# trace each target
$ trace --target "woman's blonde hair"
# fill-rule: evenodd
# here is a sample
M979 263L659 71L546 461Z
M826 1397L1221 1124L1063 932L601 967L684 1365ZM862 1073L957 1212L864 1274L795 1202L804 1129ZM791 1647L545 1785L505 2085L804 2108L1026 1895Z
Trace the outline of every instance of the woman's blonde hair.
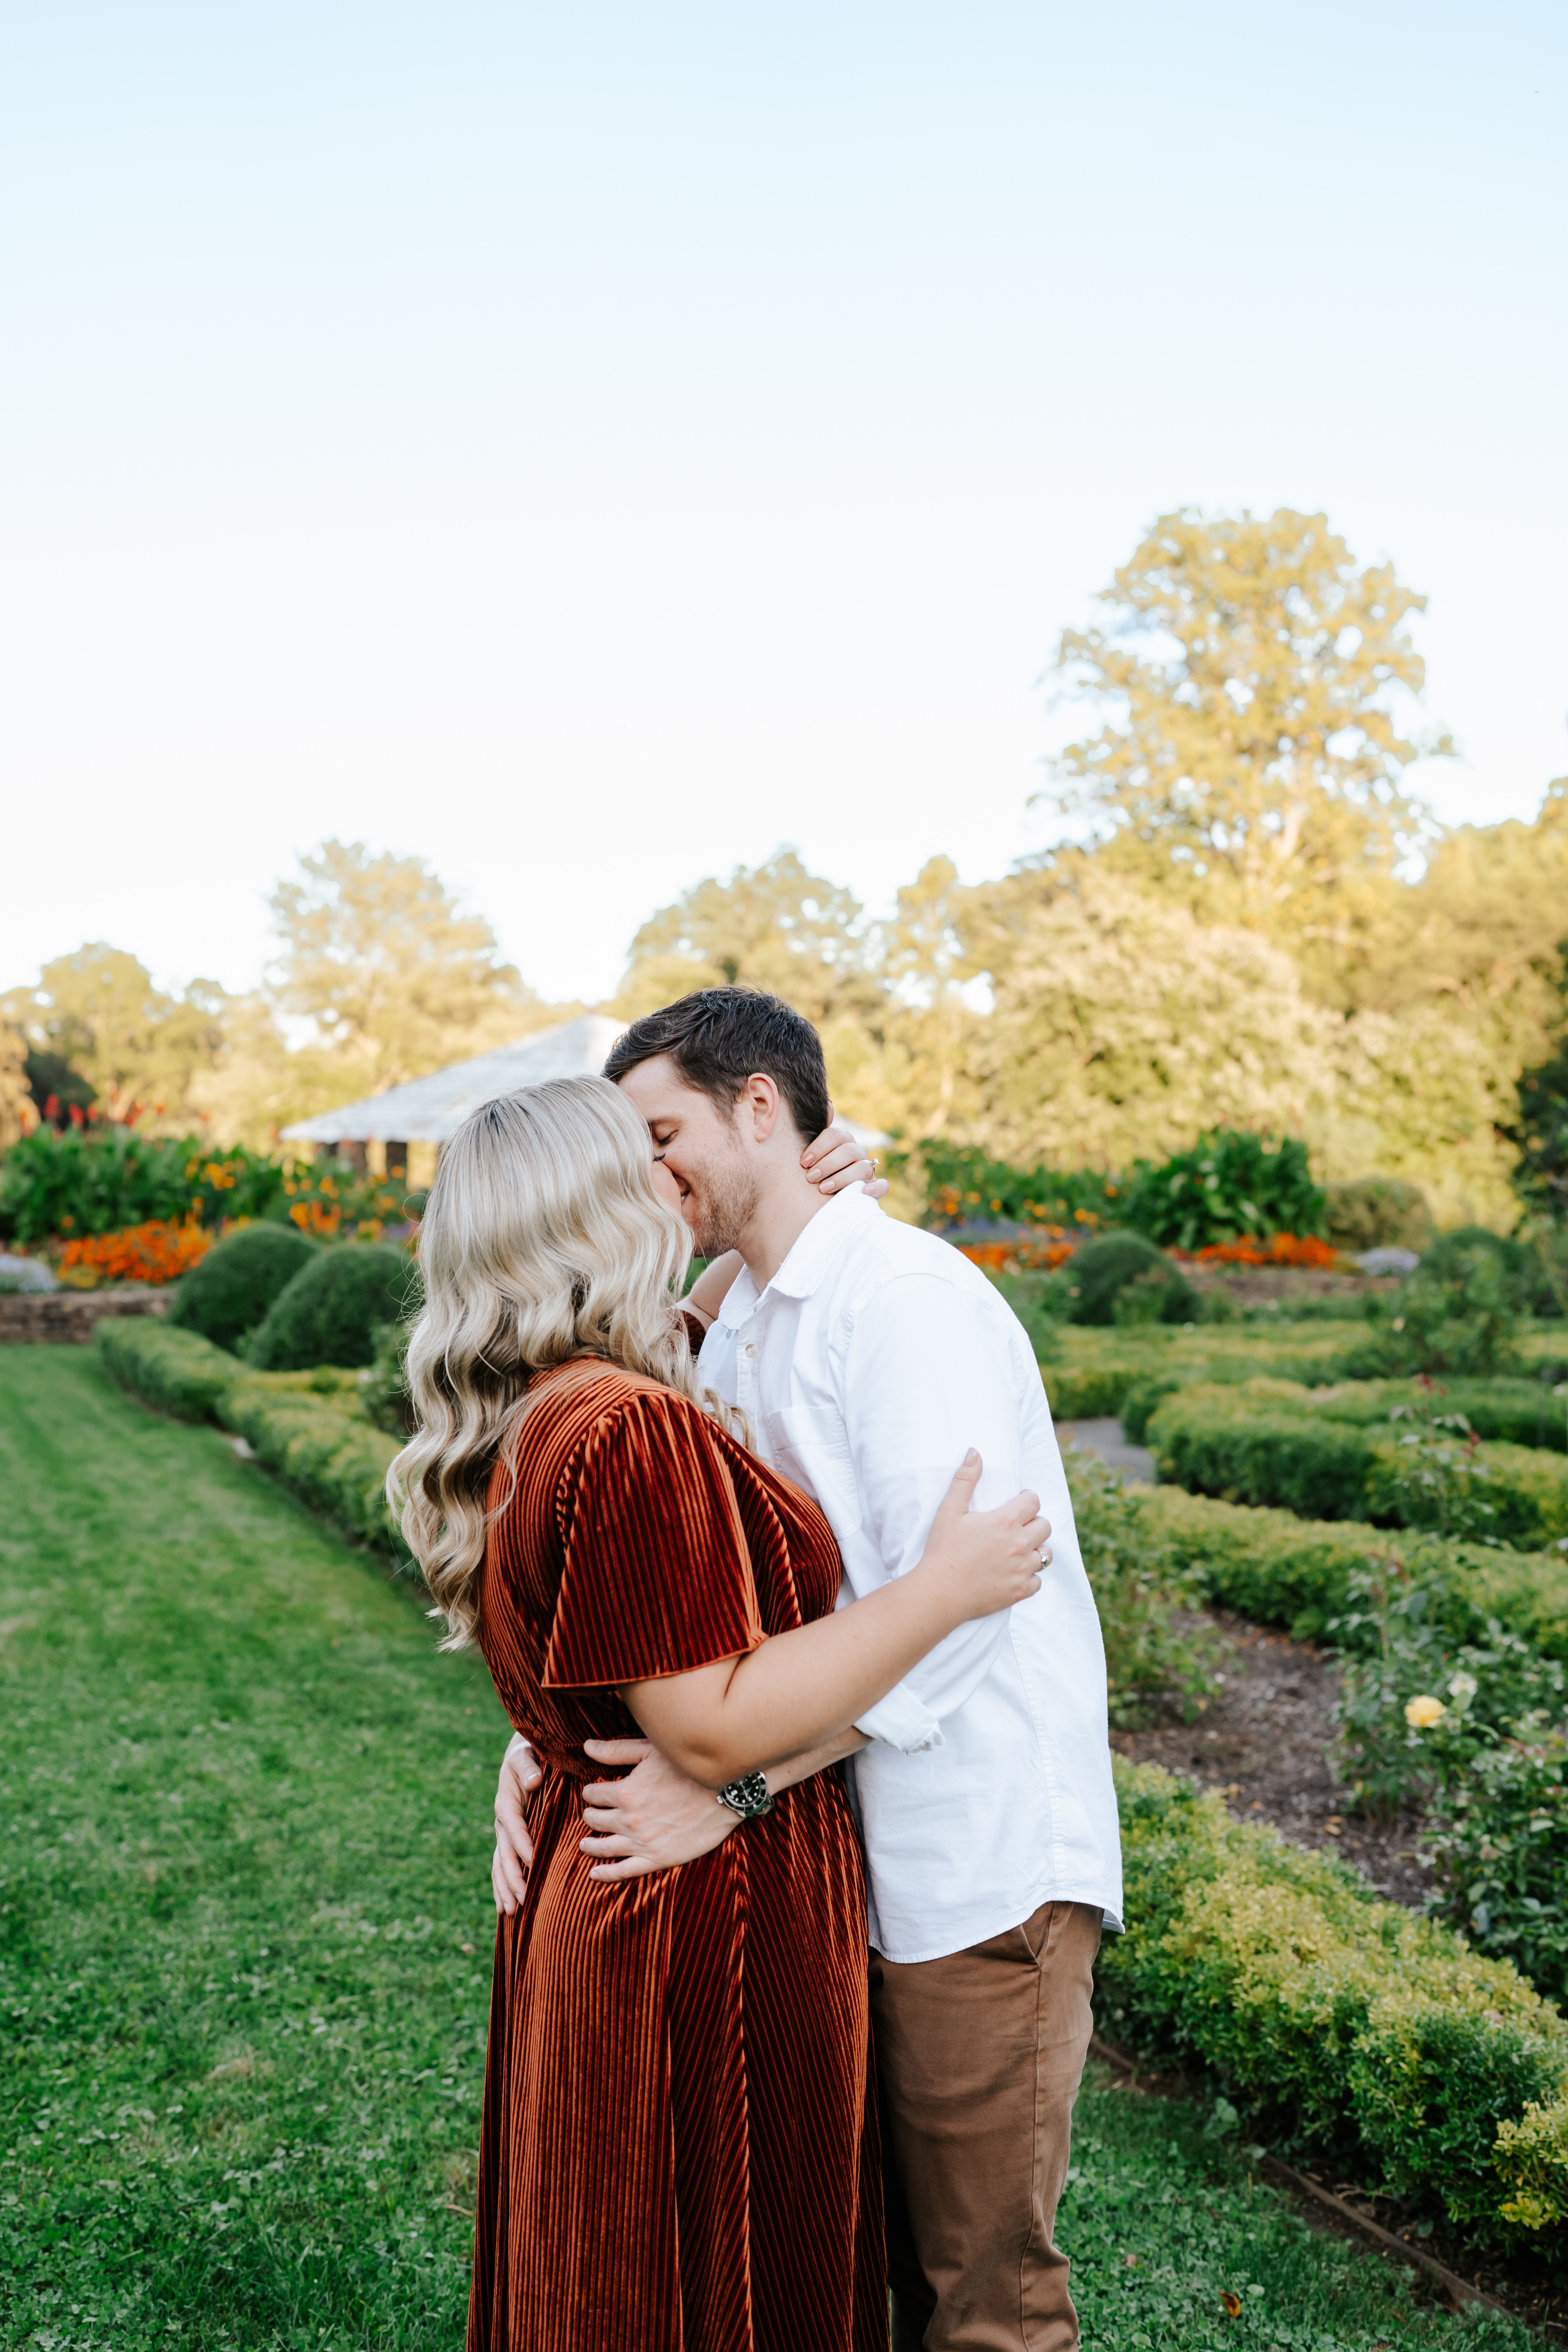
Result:
M470 1116L444 1149L420 1233L424 1305L410 1336L406 1374L419 1428L388 1470L387 1495L449 1633L443 1647L464 1647L473 1640L487 1531L486 1493L492 1467L521 1420L531 1374L575 1356L597 1357L676 1390L700 1404L718 1405L700 1386L678 1304L691 1251L685 1221L654 1190L647 1128L614 1084L597 1076L551 1080L489 1102Z

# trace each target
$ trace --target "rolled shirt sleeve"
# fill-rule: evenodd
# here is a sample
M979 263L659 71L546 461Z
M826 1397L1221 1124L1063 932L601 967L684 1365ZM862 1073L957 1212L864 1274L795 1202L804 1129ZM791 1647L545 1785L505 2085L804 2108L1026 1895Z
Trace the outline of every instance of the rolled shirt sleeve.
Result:
M838 1386L862 1515L861 1538L878 1559L864 1589L917 1566L924 1550L935 1515L968 1448L977 1448L984 1468L971 1507L984 1511L1010 1500L1024 1484L1018 1407L1006 1352L975 1301L946 1281L912 1272L883 1285L847 1319ZM941 1744L941 1722L972 1695L990 1669L1008 1633L1010 1610L959 1626L858 1722L868 1738L908 1753ZM861 1542L846 1548L846 1573L856 1591Z

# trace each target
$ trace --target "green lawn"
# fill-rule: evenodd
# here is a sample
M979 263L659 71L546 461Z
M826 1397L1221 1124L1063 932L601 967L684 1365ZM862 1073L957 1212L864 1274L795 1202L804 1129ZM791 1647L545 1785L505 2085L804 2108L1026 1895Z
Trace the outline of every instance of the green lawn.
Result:
M39 2352L90 2347L459 2350L466 2294L473 2160L493 1920L488 1882L489 1803L503 1722L479 1661L441 1656L412 1596L320 1527L213 1432L162 1422L113 1389L86 1349L0 1349L0 2343ZM1469 2327L1414 2304L1404 2274L1312 2233L1177 2110L1090 2084L1081 2105L1075 2175L1061 2221L1091 2347L1195 2352L1213 2345L1364 2352L1379 2345L1523 2345L1523 2332L1493 2322Z
M110 1386L86 1349L0 1349L0 2341L57 2352L79 2346L457 2347L466 2305L471 2187L494 1916L488 1881L489 1817L504 1721L478 1657L438 1657L420 1609L209 1432L160 1421Z

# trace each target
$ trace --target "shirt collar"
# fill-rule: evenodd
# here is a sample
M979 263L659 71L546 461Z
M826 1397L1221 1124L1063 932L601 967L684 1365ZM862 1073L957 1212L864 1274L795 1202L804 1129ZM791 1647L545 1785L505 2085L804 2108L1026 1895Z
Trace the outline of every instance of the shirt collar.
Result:
M822 1282L850 1237L857 1217L870 1214L879 1216L882 1213L858 1184L832 1196L825 1207L810 1219L763 1294L758 1293L749 1269L743 1266L732 1284L720 1309L718 1320L731 1329L740 1328L768 1296L775 1293L800 1300L811 1296Z

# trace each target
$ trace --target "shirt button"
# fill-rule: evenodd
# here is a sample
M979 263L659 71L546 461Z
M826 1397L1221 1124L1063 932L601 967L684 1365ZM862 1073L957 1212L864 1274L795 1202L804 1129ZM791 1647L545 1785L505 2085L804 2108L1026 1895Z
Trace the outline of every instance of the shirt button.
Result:
M744 1351L747 1357L754 1358L757 1352L756 1343L747 1343Z

